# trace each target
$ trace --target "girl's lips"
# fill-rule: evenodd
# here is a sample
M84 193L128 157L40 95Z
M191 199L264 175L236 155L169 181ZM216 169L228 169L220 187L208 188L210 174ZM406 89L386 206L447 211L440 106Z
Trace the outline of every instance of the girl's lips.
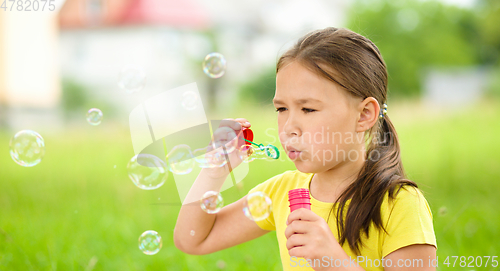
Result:
M287 153L290 159L294 160L300 157L301 152L299 151L290 151Z

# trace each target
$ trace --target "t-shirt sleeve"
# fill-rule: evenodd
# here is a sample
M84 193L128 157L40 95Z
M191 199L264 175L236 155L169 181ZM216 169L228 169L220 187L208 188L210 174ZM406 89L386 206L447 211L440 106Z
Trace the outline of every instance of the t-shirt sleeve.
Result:
M273 203L275 202L277 191L283 174L279 174L259 184L250 190L248 194L260 191L268 195ZM265 230L271 231L276 230L274 214L272 210L267 218L259 221L255 221L259 227Z
M428 203L422 194L419 189L411 187L403 187L399 192L393 201L386 201L382 206L382 220L386 221L385 228L387 233L384 232L384 239L382 247L382 257L385 257L392 252L403 247L415 244L428 244L437 247L433 226L432 218L432 214Z

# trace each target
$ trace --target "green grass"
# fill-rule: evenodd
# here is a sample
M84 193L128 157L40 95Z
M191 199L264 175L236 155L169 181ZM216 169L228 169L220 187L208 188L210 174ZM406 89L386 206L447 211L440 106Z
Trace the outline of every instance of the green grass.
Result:
M13 163L8 151L8 143L13 133L5 131L0 133L0 247L0 270L216 270L224 264L226 270L282 270L275 234L271 233L258 239L211 255L199 256L186 255L175 248L172 235L180 204L172 174L163 187L150 191L140 190L127 177L126 164L133 154L128 128L107 128L104 123L97 127L85 126L56 133L40 131L46 142L46 155L40 164L31 168L25 168ZM489 101L467 108L456 114L426 113L418 106L391 106L389 113L399 133L405 167L410 178L418 183L425 194L434 214L434 225L438 243L438 253L441 269L449 269L441 265L446 256L471 256L500 255L500 215L498 211L500 204L500 145L496 140L499 133L500 101ZM291 162L254 161L250 165L250 174L245 178L243 190L232 188L222 193L226 203L234 201L258 183L293 167ZM252 123L256 141L264 143L274 140L272 136L266 136L266 128L276 128L272 108L260 107L260 111L242 109L234 115L222 117L247 117ZM159 253L153 256L144 255L137 247L137 240L142 231L157 230L163 239L163 247ZM445 207L448 213L439 215L438 209ZM269 130L268 134L276 136L277 132Z

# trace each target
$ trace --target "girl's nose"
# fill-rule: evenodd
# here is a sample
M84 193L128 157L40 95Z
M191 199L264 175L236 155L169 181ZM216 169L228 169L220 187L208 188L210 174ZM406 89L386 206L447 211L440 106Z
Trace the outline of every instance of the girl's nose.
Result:
M294 116L289 116L283 128L284 133L288 136L299 136L301 135L301 131L300 126L298 122L297 118L293 117Z

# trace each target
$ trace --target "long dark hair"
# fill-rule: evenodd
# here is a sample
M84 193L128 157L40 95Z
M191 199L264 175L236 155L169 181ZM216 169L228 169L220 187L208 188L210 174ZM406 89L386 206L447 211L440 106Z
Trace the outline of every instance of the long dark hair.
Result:
M400 147L396 131L388 115L378 120L376 124L366 132L366 139L368 143L365 162L355 181L337 198L338 208L336 213L339 242L342 246L347 241L352 251L358 254L362 245L361 236L362 232L369 238L369 228L372 222L377 228L385 231L381 218L380 207L387 192L391 201L405 184L417 188L416 184L406 178L400 155ZM301 38L295 45L281 56L277 63L276 74L285 65L293 61L298 61L309 69L341 86L350 94L362 98L373 97L378 101L381 108L386 103L388 79L387 68L379 50L373 42L363 36L349 30L330 27L310 33ZM351 200L346 211L344 207L349 199Z

